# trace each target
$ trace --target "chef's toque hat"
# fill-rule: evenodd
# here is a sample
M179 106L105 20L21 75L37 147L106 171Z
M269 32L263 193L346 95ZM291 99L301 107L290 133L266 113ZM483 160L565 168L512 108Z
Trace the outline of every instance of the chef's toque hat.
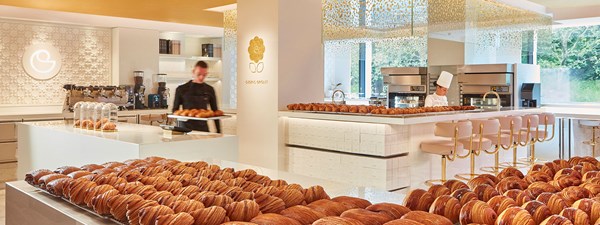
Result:
M442 71L437 81L437 85L447 88L449 88L451 84L453 78L453 74L450 73L446 71Z

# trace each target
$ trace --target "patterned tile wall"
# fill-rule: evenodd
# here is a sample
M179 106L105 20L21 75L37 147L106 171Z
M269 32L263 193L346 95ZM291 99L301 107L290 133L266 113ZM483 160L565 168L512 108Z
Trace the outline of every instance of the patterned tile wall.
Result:
M95 28L61 24L42 23L14 20L0 20L0 105L25 105L29 106L42 105L62 105L65 95L62 89L62 85L70 83L85 85L103 85L110 84L111 78L111 51L112 31L107 28ZM58 75L49 80L35 80L25 73L21 62L23 53L28 46L41 43L50 44L57 48L62 56L62 67Z

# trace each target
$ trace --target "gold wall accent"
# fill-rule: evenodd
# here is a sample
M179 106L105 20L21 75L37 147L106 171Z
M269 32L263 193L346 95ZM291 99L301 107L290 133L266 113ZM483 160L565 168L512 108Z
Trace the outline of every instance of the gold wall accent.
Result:
M229 76L229 107L236 108L237 104L237 37L237 10L229 10L224 12L224 20L223 25L224 29L223 46L223 56L224 64L227 63L228 67L224 65L223 70L224 70L225 76Z
M223 14L218 12L205 11L205 9L236 3L236 0L171 0L167 1L163 0L0 0L0 5L5 5L30 8L70 12L99 15L141 19L188 24L223 27Z

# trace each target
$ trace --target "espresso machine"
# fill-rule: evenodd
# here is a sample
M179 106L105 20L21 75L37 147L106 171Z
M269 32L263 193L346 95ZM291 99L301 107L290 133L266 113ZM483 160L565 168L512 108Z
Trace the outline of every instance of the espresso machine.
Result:
M144 72L142 71L134 71L134 79L135 83L133 93L134 91L134 109L144 109L146 108L145 99L145 87L143 81L144 83Z
M158 74L158 88L159 102L158 107L164 109L168 108L168 104L169 90L166 86L167 80L167 74Z
M127 108L131 106L130 99L132 95L128 91L128 87L124 86L80 86L73 84L66 84L62 87L64 88L66 96L63 106L63 112L73 112L73 106L78 102L82 101L97 102L112 103L122 108Z
M428 75L426 67L391 67L387 68L381 68L381 72L383 76L384 85L387 85L388 97L387 107L391 108L411 108L424 106L424 102L427 95L427 87Z
M521 87L521 107L540 107L541 105L541 84L539 83L523 83Z

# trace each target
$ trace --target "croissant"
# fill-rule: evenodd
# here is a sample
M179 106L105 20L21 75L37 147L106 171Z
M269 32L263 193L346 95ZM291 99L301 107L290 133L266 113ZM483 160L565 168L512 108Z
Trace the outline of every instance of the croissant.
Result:
M176 201L168 205L175 213L184 212L190 213L193 211L204 208L204 206L201 202L193 200L187 200L185 201Z
M235 201L250 200L254 200L254 193L250 192L240 191L232 191L226 194L226 195L230 197ZM281 196L288 198L289 202L290 200L289 207L300 204L304 202L304 197L302 193L298 191L296 191L298 195L294 196L291 195L287 195L283 193L280 193ZM300 198L300 203L296 204L291 203L297 201L297 199L293 200L292 199L296 198ZM287 201L286 203L286 207L288 207L288 203ZM283 199L285 203L286 200L282 198ZM276 196L280 198L281 198L280 196Z
M515 177L519 177L517 178L522 179L525 177L521 171L517 169L512 167L508 167L501 171L497 176L497 178L501 180L508 177L514 176Z
M401 219L406 219L415 221L424 224L449 225L453 225L453 223L448 219L442 216L425 212L421 211L411 211L403 216Z
M234 221L230 221L232 222L227 222L220 224L223 225L258 225L258 224L250 222L246 222Z
M186 201L190 200L189 197L188 197L184 195L168 195L158 199L158 202L162 205L169 206L175 202L180 201Z
M581 180L578 177L570 175L563 175L561 176L560 176L556 179L552 181L548 182L552 185L558 190L561 190L568 187L574 186L578 186L581 184Z
M280 225L303 225L298 221L292 218L286 217L278 214L270 213L266 213L268 214L264 214L258 215L259 216L253 218L250 222L258 224Z
M535 224L539 224L547 218L552 215L552 213L549 207L548 207L543 203L539 201L535 200L523 204L522 208L525 210L532 216L534 221L535 221Z
M105 175L100 175L96 177L95 177L93 181L97 183L99 185L107 184L111 186L116 186L122 183L128 183L127 180L124 179L113 174L103 174Z
M584 174L591 171L598 171L600 168L593 163L585 162L581 164L582 167L580 173L583 174Z
M554 180L556 180L561 176L565 175L569 175L579 178L577 179L581 179L582 176L580 172L571 168L564 168L560 170L556 172L556 173L554 176Z
M568 219L562 216L558 215L552 215L543 221L540 225L573 225L573 223Z
M581 187L575 186L571 187L569 187L564 189L560 192L559 196L562 197L567 205L571 205L576 201L585 198L589 198L591 197L591 193L586 189Z
M116 220L121 221L126 221L127 204L135 200L140 200L144 199L141 196L133 194L129 194L125 195L120 194L109 198L108 203L108 205L110 209L110 213Z
M64 195L63 190L65 185L69 185L67 184L73 180L73 179L69 177L65 177L67 178L62 178L54 180L46 184L46 190L50 193L56 196L63 197Z
M459 220L461 224L479 223L482 224L493 224L497 217L496 212L485 202L477 200L472 200L466 204L461 208L460 213Z
M141 196L144 198L145 198L158 191L151 185L141 185L139 186L131 186L127 189L122 192L124 194L136 194Z
M266 183L270 182L270 178L266 176L260 175L255 175L246 177L247 181L254 182L263 185Z
M142 176L141 172L137 171L139 170L128 169L124 169L117 173L117 177L123 178L124 179L128 182L134 182L139 180Z
M225 206L234 202L234 200L230 197L226 195L202 195L202 196L194 198L194 200L197 200L203 203L206 207L212 206L216 206L225 207Z
M231 203L226 206L225 209L227 212L228 217L233 221L243 221L248 222L253 218L260 214L260 207L256 202L249 200L243 200L245 201L235 202Z
M340 215L345 211L349 209L344 205L340 203L327 199L321 199L306 205L310 208L317 211L322 213L327 216L338 216Z
M102 175L107 174L116 173L116 170L115 170L111 168L103 168L99 169L92 171L93 174Z
M66 175L53 173L51 174L49 174L42 177L38 180L38 184L41 189L46 189L46 185L54 180L60 179L63 178L70 178Z
M468 202L472 200L476 200L478 199L476 194L468 189L469 188L462 188L464 189L459 189L455 191L451 194L451 196L459 200L461 205L465 205Z
M274 196L280 198L285 202L286 208L289 207L302 204L304 201L304 195L300 191L293 189L283 189L278 192L274 193ZM244 197L247 199L255 197L253 196L249 196L250 192L242 192L236 197L241 198L239 197Z
M534 199L534 197L529 194L529 193L522 190L517 189L514 189L507 191L504 195L513 199L517 204L518 205L522 205L525 203Z
M541 171L547 174L552 177L554 177L555 173L559 170L567 167L563 167L558 164L557 164L553 162L546 162L542 167L540 171ZM567 162L567 166L568 168L568 164Z
M359 221L356 220L351 218L333 217L324 217L326 218L322 218L314 222L312 225L365 225Z
M185 163L186 166L195 168L196 169L200 170L206 168L209 164L207 162L201 161L196 161L194 162L189 162Z
M307 188L304 192L304 198L305 202L309 204L315 201L323 199L330 199L329 195L324 191L323 187L319 186L314 186Z
M537 224L533 219L531 215L525 210L521 208L517 207L512 207L507 209L499 215L497 219L495 224L500 225L535 225Z
M485 184L487 185L494 186L497 184L487 177L479 176L470 180L467 184L469 187L469 188L473 189L478 186L481 185Z
M468 185L461 181L455 180L447 180L443 185L450 189L451 192L455 192L456 190L466 188L468 189L469 187Z
M297 184L290 184L284 187L281 188L286 189L290 189L297 190L301 192L305 191L304 190L304 189L301 185Z
M496 214L500 214L501 213L508 208L512 207L517 206L516 202L511 198L504 196L499 195L499 196L492 197L487 203L496 213Z
M559 214L563 209L568 207L564 200L558 195L553 193L542 193L542 194L538 196L536 200L541 202L547 205L550 209L553 215L554 214Z
M560 216L562 216L568 219L575 225L587 225L591 222L589 217L584 211L574 208L565 208L560 212Z
M84 199L84 203L90 208L94 208L93 207L92 201L94 197L95 197L111 190L115 190L112 186L104 184L105 185L99 185L87 190L87 191L86 195Z
M443 185L437 184L436 185L432 185L428 190L429 193L435 198L436 198L443 195L449 195L451 194L450 189Z
M175 190L183 187L182 183L177 181L168 181L170 182L159 183L154 185L155 189L159 191L167 191L171 192L175 191Z
M529 189L534 188L539 188L543 190L545 192L549 192L553 193L558 191L554 186L548 183L539 181L538 182L534 182L529 185L528 187Z
M76 171L80 171L81 169L79 167L69 166L64 166L60 167L55 170L54 169L54 173L58 173L60 174L67 175L71 173Z
M278 213L282 210L285 209L285 203L282 199L266 194L256 193L254 197L255 197L254 201L259 205L259 208L262 213Z
M222 181L214 180L216 181L211 181L200 187L202 191L212 191L218 193L224 193L225 191L229 186L223 182Z
M80 205L84 203L85 196L88 190L97 186L97 184L91 181L87 180L83 178L78 178L80 179L73 180L70 182L68 186L69 194L68 194L70 202L74 203L72 204ZM64 193L64 188L63 191Z
M424 224L419 222L407 219L398 219L386 223L383 225L424 225Z
M234 177L239 178L239 177L244 178L252 176L257 175L257 172L255 170L251 169L246 169L244 170L240 170L233 173Z
M458 223L460 210L462 205L461 205L459 200L455 198L448 195L444 195L435 199L428 212L435 214L443 216L451 220L454 224Z
M551 162L553 163L557 166L558 170L557 171L563 168L567 168L573 166L570 162L567 161L562 159L558 159Z
M600 184L600 177L593 177L595 178L591 178L587 180L586 179L586 183L595 184Z
M165 215L174 214L174 211L168 207L161 205L157 205L159 206L153 206L142 208L139 213L139 224L142 225L152 225L156 224L157 218L160 216Z
M487 202L490 199L495 196L500 195L496 189L495 189L491 186L487 184L483 184L476 186L473 190L473 192L477 195L479 200Z
M385 214L389 216L394 219L400 219L402 216L411 211L411 210L404 206L396 204L390 203L378 203L367 207L366 209L371 211Z
M311 224L318 219L326 217L326 215L322 213L312 209L306 206L298 205L286 209L280 212L281 215L294 219L302 224Z
M432 195L426 191L421 189L416 189L409 192L409 193L405 199L404 204L406 207L412 210L427 211L429 211L429 209L431 205L435 199L434 199L433 195Z
M207 208L195 210L190 213L194 218L195 220L195 225L218 225L222 223L226 222L230 219L227 216L227 212L224 208L216 206L212 206Z
M589 171L585 173L584 173L582 177L582 182L585 182L590 179L595 177L599 177L600 175L600 171Z
M80 167L81 170L85 170L89 172L91 172L95 170L104 168L106 168L102 166L97 164L87 164Z
M158 225L193 225L194 223L194 218L189 214L184 212L180 212L180 213L173 214L169 214L158 216L155 224Z
M26 174L25 181L31 185L37 185L40 178L46 175L50 174L54 173L53 172L47 169L38 169L40 170L35 170L30 172Z
M359 208L355 208L346 211L342 213L340 217L345 218L351 218L359 221L364 224L382 225L383 224L392 220L393 220L393 218L385 214L378 213L370 211L365 209Z
M541 181L542 182L548 182L552 180L553 178L546 173L540 171L536 171L531 173L526 176L525 176L524 180L528 183L533 183Z
M579 209L583 211L589 216L591 222L592 221L598 221L600 218L600 202L595 201L591 199L581 199L577 201L571 206L574 208Z
M169 192L165 191L157 191L145 197L146 200L151 200L158 201L162 198L169 196L173 196L173 194Z
M81 171L76 171L72 172L69 174L67 175L73 179L77 179L88 175L92 174L92 173L88 171L80 170Z
M91 203L91 207L97 214L102 215L109 215L110 213L109 200L114 196L118 195L119 193L116 189L112 189L107 191L92 198Z
M127 204L126 209L127 210L126 215L130 225L139 225L139 213L142 209L148 207L157 206L160 204L159 203L153 200L149 200L138 199L131 201Z
M357 208L365 209L366 208L371 205L373 204L367 200L359 198L347 196L339 196L334 198L330 200L341 203L350 209Z
M590 197L597 196L600 194L600 185L598 184L588 183L584 183L579 186L580 187L584 188L590 192Z
M496 189L497 189L499 193L503 194L508 191L513 189L524 190L528 187L528 183L525 181L517 177L507 177L502 180L496 185Z

